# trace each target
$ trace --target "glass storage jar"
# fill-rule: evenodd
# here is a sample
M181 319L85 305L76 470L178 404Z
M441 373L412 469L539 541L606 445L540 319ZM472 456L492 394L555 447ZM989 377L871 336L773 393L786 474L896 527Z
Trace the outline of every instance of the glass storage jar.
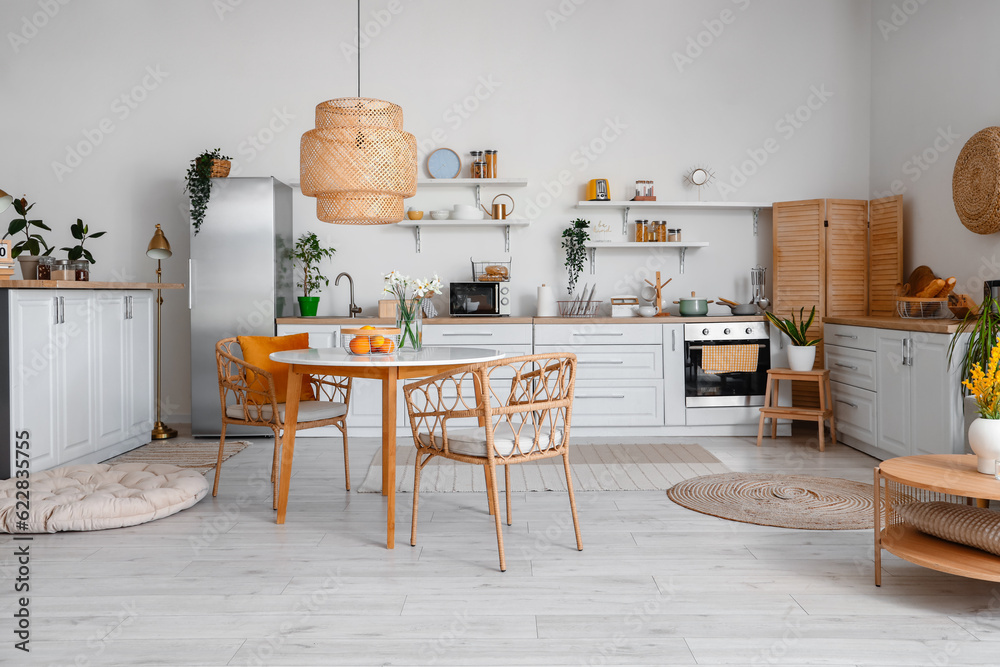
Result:
M669 229L667 240L671 242L681 242L681 229L679 228Z
M75 281L75 270L73 266L74 262L67 259L55 260L51 273L52 280L60 281Z
M498 178L497 167L497 151L494 149L488 149L485 151L486 173L486 178Z
M646 239L646 230L647 224L645 220L637 220L635 224L635 231L634 242L644 242Z
M74 271L74 277L76 281L89 281L90 262L83 260L79 260L72 263Z
M37 278L40 280L52 280L52 271L55 260L55 258L48 256L40 256L37 271Z

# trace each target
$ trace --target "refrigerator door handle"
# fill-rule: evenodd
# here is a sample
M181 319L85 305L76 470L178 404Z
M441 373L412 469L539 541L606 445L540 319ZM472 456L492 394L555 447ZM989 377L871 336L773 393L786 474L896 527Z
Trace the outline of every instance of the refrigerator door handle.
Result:
M193 309L193 259L189 258L188 263L188 305L189 311Z

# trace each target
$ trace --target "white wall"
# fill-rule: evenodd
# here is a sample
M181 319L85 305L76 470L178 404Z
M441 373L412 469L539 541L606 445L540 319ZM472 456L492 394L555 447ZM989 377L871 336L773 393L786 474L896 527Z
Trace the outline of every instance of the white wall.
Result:
M1000 4L990 0L952 0L945 2L876 0L872 8L872 106L871 185L873 194L904 190L906 237L905 255L907 272L924 263L941 276L957 276L959 292L968 292L977 302L981 299L983 279L1000 279L1000 239L995 235L979 235L965 229L954 210L951 185L954 166L961 148L976 131L999 124L1000 90L996 84L1000 63L1000 47L995 32L1000 23Z
M817 197L864 197L869 189L869 130L871 75L872 15L867 0L560 1L362 0L362 20L375 34L362 50L362 94L402 104L406 127L426 149L447 145L464 156L472 148L497 148L502 175L529 178L530 188L509 191L534 225L512 233L515 314L533 315L535 286L543 282L566 287L559 233L577 215L621 229L618 214L594 215L573 209L588 178L609 178L615 198L624 198L636 179L653 179L663 200L694 200L698 194L682 185L683 174L694 166L710 166L729 190L707 189L702 198L765 201ZM341 50L354 39L355 7L350 0L89 1L69 3L47 18L36 0L16 0L0 6L7 44L0 46L0 115L5 122L0 188L39 202L34 212L56 229L55 244L68 245L70 223L78 217L109 234L91 245L98 260L93 279L152 279L154 266L143 254L155 223L161 223L176 252L164 265L165 280L185 282L189 235L182 181L189 160L203 149L219 146L237 159L234 172L298 181L298 138L312 126L315 103L356 93L356 60ZM754 238L748 213L650 214L682 228L684 239L709 241L711 246L689 252L686 273L678 276L676 251L601 253L595 277L585 273L580 281L598 281L598 298L636 290L648 271L663 270L670 300L694 290L705 297L749 298L749 267L770 262L769 215ZM295 195L295 233L314 230L339 250L327 275L348 271L355 277L359 305L373 313L384 273L393 268L419 277L437 272L445 281L469 279L468 258L504 258L501 231L491 229L460 231L424 230L422 254L416 255L411 229L332 226L315 220L314 200ZM164 386L169 411L182 419L188 409L188 314L183 293L166 296ZM424 210L472 200L471 190L420 192L406 204ZM97 146L67 173L52 166L90 135ZM319 314L346 314L347 288L324 292ZM132 109L116 101L122 94L145 98ZM105 117L113 132L93 134Z

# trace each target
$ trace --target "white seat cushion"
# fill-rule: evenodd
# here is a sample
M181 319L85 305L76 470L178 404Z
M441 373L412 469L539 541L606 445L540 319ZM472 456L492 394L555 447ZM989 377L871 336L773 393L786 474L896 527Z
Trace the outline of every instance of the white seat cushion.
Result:
M299 405L298 422L306 422L330 419L344 415L347 411L346 405L340 402L318 401L301 401ZM237 404L227 406L226 413L228 417L235 419L244 419L244 414L242 406ZM272 408L270 404L262 406L260 414L264 420L270 420L272 415ZM285 411L285 403L278 403L279 419L284 423ZM252 406L250 412L251 416L257 416L256 407Z
M487 445L484 427L469 428L448 429L448 443L450 452L471 456L487 457ZM515 448L518 438L522 441L523 453L530 449L535 432L534 427L530 424L525 424L521 429L519 438L509 424L505 422L497 427L494 433L494 446L497 456L508 456L515 452ZM557 429L551 447L549 441L549 428L539 428L539 448L543 450L559 445L562 441L563 433L562 429ZM418 437L423 445L429 445L430 439L429 435L421 433Z

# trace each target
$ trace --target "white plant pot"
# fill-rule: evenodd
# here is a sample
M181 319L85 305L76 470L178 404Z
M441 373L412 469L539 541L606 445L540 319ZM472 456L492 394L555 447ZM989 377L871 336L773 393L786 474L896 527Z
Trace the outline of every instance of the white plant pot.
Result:
M816 346L797 346L793 345L787 348L789 368L794 371L808 371L812 370L815 362L816 350Z
M974 420L969 429L969 445L977 456L977 469L980 473L992 475L996 473L997 460L1000 456L1000 420L994 419L985 419L980 417Z

